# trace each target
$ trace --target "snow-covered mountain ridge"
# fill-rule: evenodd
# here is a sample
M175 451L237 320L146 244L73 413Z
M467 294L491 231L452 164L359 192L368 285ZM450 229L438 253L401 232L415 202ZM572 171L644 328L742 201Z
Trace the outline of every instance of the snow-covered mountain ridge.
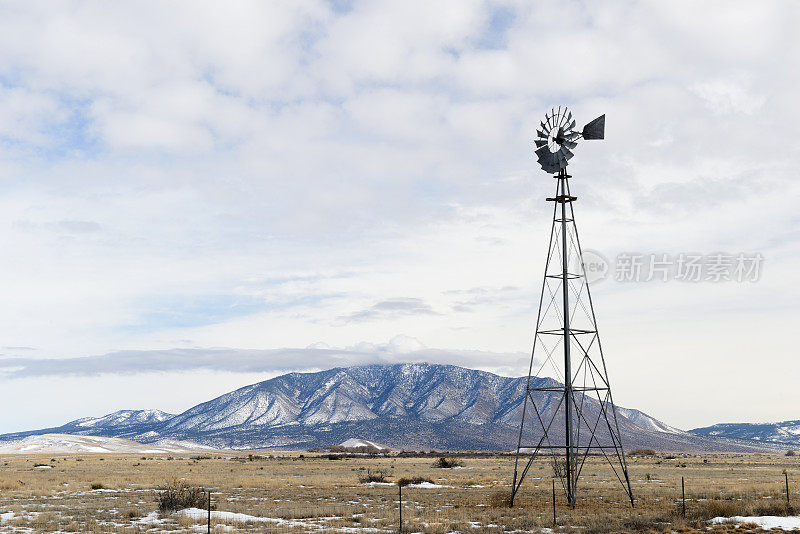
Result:
M190 441L220 448L265 448L272 447L301 448L334 445L355 437L405 449L512 450L516 444L527 377L501 377L491 373L448 365L415 363L338 368L312 373L290 373L238 389L174 415L156 410L125 410L97 418L82 418L59 427L0 436L1 441L48 433L61 433L115 437L148 443L166 440ZM688 434L637 410L618 408L619 424L626 447L648 447L666 450L746 450L753 445L739 446L725 441ZM538 405L551 410L558 404L557 392L536 392ZM598 401L587 398L584 412L591 421L600 415ZM556 386L557 382L549 378L538 378L539 386ZM555 422L554 438L563 425Z
M780 422L768 423L721 423L706 427L698 428L688 431L693 434L705 436L711 436L779 443L787 443L800 446L800 419Z

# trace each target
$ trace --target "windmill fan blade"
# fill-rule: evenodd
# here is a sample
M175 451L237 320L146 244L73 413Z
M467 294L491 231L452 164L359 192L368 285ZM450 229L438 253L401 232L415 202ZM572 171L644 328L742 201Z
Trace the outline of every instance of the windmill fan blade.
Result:
M542 147L547 145L547 141L538 139L535 139L534 141L537 147Z
M559 154L563 155L563 156L566 162L567 161L573 157L575 155L565 146L560 149Z
M576 124L576 121L573 119L571 123L568 128L568 129L573 130Z
M574 149L577 145L577 143L569 140L565 140L564 145L569 149Z
M589 123L584 126L582 133L584 139L604 139L605 114L604 114Z
M547 139L548 136L542 132L543 131L537 129L537 136L544 139Z
M561 168L559 158L557 153L553 153L545 146L535 151L538 157L538 161L542 167L547 172L555 172Z
M544 171L551 173L557 172L561 168L557 161L555 162L538 160Z

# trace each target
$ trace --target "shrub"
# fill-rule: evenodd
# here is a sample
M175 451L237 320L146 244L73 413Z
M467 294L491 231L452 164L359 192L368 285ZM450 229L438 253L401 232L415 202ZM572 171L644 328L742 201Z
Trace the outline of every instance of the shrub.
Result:
M555 456L550 459L550 464L555 478L562 478L565 472L566 474L567 464L566 458L556 457Z
M653 521L648 518L631 516L623 521L623 525L626 531L631 532L639 532L652 531L654 526Z
M785 503L780 501L766 502L746 502L735 500L714 500L698 503L690 510L687 508L687 515L694 518L707 520L716 517L751 516L781 516L794 515L795 511L792 507L787 507Z
M434 462L433 467L436 468L449 468L462 467L463 464L454 459L449 459L445 457L440 457Z
M174 480L159 489L159 494L157 499L159 511L164 512L170 512L188 508L199 508L203 509L207 507L207 498L204 489L200 487L190 486L183 481Z
M687 509L687 515L699 519L707 520L716 517L731 517L739 515L746 515L745 509L744 511L741 502L726 500L712 500L697 504L691 512Z
M652 449L635 449L628 452L629 456L656 456L657 453Z
M790 516L795 515L795 508L787 505L781 501L777 501L778 502L762 503L756 504L748 514L748 515L761 516Z
M105 489L105 486L101 483L95 482L90 485L90 489L93 490Z
M788 450L785 455L788 456L795 456L796 454L796 452L792 450Z
M386 482L386 473L380 470L373 472L368 469L366 475L359 478L359 483L382 482L380 483Z

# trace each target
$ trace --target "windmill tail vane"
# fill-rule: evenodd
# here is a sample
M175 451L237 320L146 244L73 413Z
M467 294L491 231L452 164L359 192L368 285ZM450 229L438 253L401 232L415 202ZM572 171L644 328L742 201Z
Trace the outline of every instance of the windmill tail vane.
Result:
M570 506L576 504L579 478L591 453L603 457L633 505L634 501L621 439L621 434L599 335L575 219L574 206L577 197L571 194L567 166L579 139L604 139L605 114L586 124L581 131L575 130L576 121L567 107L550 110L541 122L535 141L537 158L544 172L557 173L556 195L546 199L554 203L550 242L546 259L538 313L515 458L511 500L512 505L533 462L540 457L547 458L553 463L555 475L560 481Z

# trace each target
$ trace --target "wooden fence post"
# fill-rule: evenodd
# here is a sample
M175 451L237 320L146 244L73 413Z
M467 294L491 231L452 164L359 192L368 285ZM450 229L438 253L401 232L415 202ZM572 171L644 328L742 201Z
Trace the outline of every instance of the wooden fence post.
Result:
M553 525L554 529L557 525L556 508L556 502L555 483L555 479L552 479L552 497L553 519Z
M210 534L211 532L211 492L210 490L206 493L208 493L207 506L207 532Z

